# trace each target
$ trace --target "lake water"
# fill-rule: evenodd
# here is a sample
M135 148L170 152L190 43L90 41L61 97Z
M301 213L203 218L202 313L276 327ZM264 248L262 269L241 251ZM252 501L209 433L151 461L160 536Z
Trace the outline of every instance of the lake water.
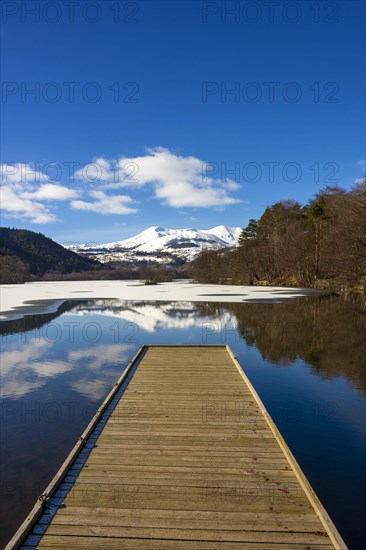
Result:
M60 466L98 407L141 344L229 344L247 374L323 504L350 548L363 548L366 532L364 521L366 506L366 406L366 313L354 306L332 297L316 296L277 302L234 304L166 302L134 302L110 300L66 302L57 313L26 317L20 320L0 323L2 337L1 472L1 543L5 544L23 520Z

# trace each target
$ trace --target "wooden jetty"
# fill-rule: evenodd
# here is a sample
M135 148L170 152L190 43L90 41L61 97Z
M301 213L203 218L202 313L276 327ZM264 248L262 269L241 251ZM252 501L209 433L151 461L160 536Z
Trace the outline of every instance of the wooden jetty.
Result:
M308 549L347 548L245 374L227 346L143 346L128 366L63 465L9 544L6 548L75 549L79 548L204 550L217 549Z

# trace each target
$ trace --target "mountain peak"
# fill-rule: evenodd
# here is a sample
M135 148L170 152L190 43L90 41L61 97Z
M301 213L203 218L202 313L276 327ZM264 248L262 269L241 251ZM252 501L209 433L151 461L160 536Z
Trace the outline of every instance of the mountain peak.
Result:
M216 226L210 230L223 229L227 229L225 230L229 229L228 226L222 224L217 226ZM208 231L210 231L209 229Z
M214 235L225 242L232 245L237 244L241 232L241 228L237 227L229 227L224 225L220 225L206 231Z
M76 252L89 254L103 262L122 262L126 263L147 262L153 262L161 264L175 260L179 262L184 262L193 260L203 248L207 249L220 247L224 248L236 246L241 232L241 227L228 227L223 224L208 230L187 228L181 229L168 229L161 226L152 226L132 237L124 240L86 248L84 244L73 248Z

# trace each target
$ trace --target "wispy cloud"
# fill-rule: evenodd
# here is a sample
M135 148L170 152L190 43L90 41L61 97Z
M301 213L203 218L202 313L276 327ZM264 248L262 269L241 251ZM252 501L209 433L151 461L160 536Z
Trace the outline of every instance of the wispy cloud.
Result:
M88 211L106 215L115 214L127 214L136 213L138 210L129 206L129 204L136 202L129 196L125 195L111 195L107 196L103 191L91 191L90 196L97 200L93 201L74 200L70 203L72 208L78 210Z
M23 198L20 193L15 190L11 187L2 185L0 189L0 195L1 207L4 212L12 216L28 221L41 224L51 222L56 220L56 216L44 205L38 202Z
M39 188L32 192L27 192L23 193L23 197L26 198L31 199L60 201L72 199L78 196L78 194L76 191L63 186L50 183L45 183L47 184L42 184Z
M48 177L40 171L34 170L31 166L24 163L18 163L16 164L4 164L0 165L1 188L0 187L1 206L2 210L9 215L34 223L42 224L52 222L57 219L56 215L52 212L52 201L66 201L71 199L77 197L77 192L61 185L50 183ZM47 203L43 205L43 200Z

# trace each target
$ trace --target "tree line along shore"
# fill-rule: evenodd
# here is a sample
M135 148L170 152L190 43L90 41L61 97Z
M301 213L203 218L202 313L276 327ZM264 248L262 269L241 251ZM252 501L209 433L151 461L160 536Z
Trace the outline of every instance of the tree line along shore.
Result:
M142 279L151 284L189 277L200 283L254 285L278 285L324 289L345 295L354 293L366 296L366 178L347 191L339 187L326 187L320 191L304 206L293 200L284 200L268 206L259 219L251 219L242 232L237 247L229 249L203 249L194 261L174 269L162 267L152 263L137 267L118 267L101 263L70 251L41 234L21 229L0 228L0 254L1 258L0 283L20 283L29 281Z
M251 219L241 235L238 248L227 250L203 250L192 264L190 271L192 278L201 283L222 283L252 285L281 285L323 289L339 293L357 293L366 294L366 178L348 191L338 187L326 187L319 192L304 206L293 200L281 201L267 207L259 220Z

